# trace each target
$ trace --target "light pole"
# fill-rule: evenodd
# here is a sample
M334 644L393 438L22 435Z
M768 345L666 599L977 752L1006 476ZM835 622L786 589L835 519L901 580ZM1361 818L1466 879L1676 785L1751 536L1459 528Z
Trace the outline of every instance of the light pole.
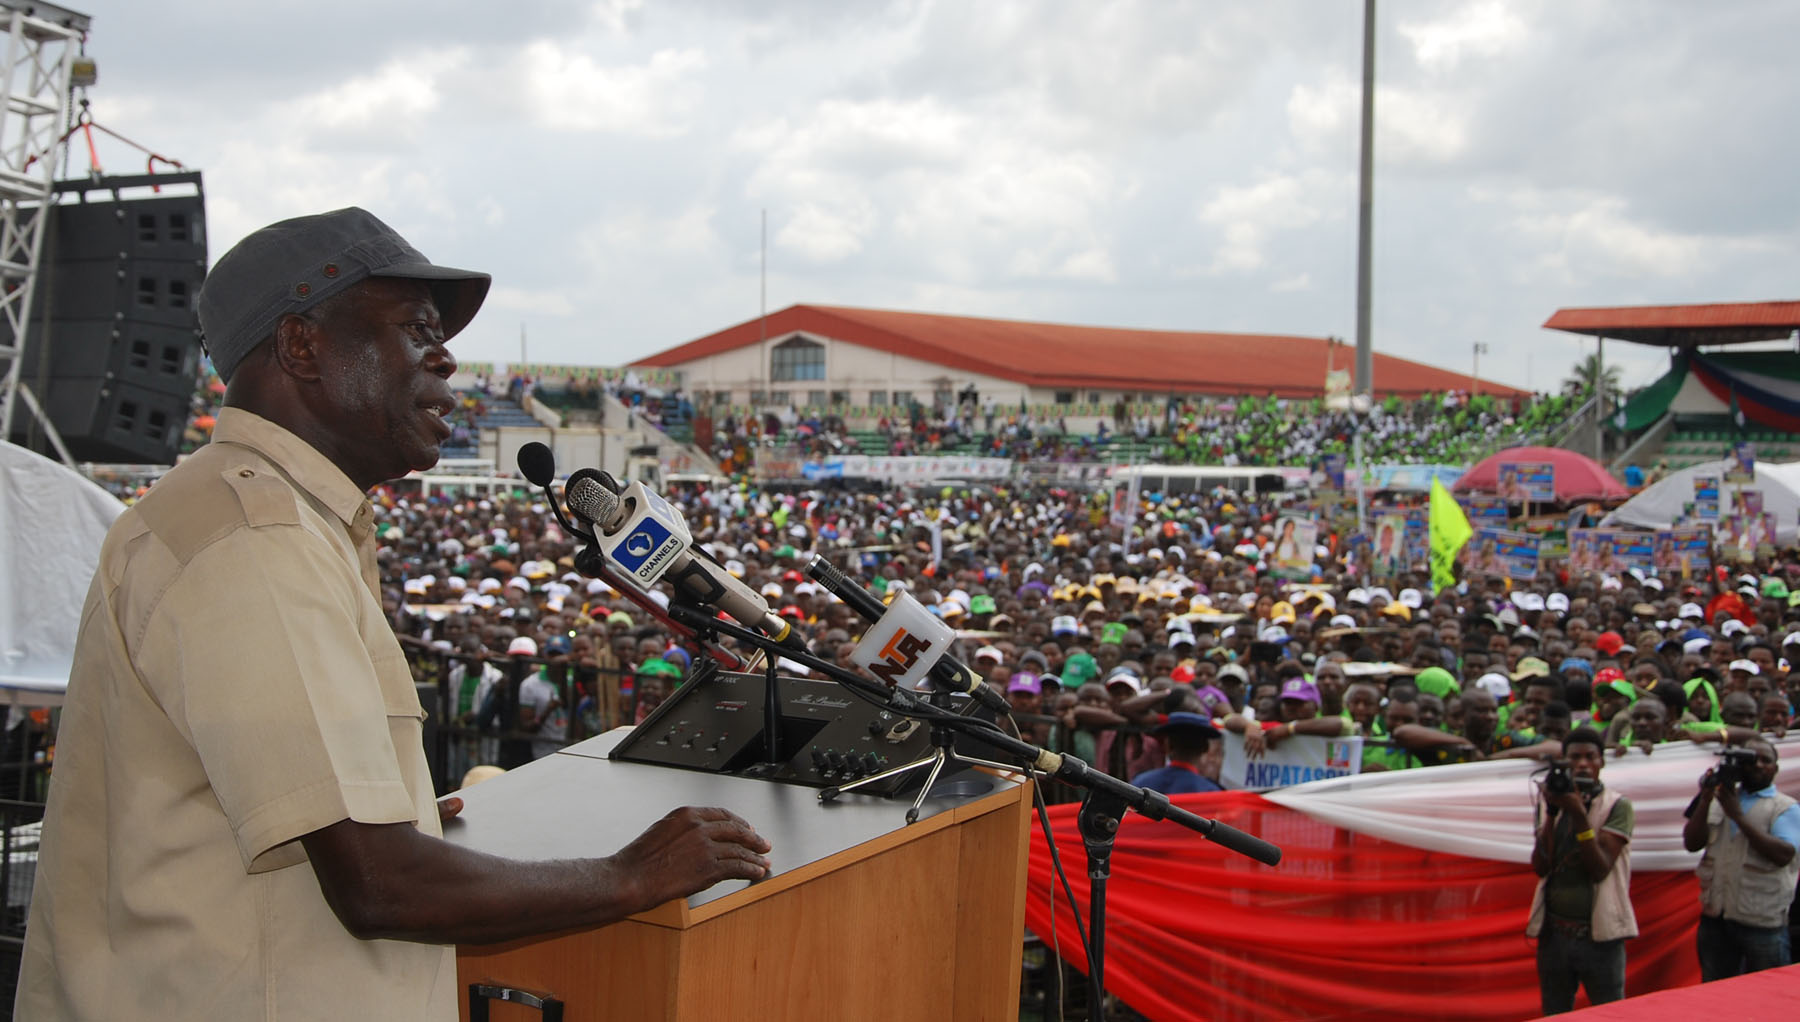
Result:
M1375 0L1365 0L1364 4L1358 223L1356 346L1353 393L1372 396L1372 343L1370 335L1372 260L1371 249L1372 227L1372 175L1374 114Z
M1471 396L1479 393L1479 358L1490 350L1485 342L1475 342L1472 347L1473 355Z

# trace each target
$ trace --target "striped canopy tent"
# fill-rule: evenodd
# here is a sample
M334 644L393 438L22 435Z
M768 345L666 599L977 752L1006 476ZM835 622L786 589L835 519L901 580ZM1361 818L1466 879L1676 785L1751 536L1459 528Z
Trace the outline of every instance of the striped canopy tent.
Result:
M1751 421L1770 429L1800 433L1800 355L1793 352L1702 352L1703 348L1787 339L1800 329L1800 300L1667 306L1560 309L1545 322L1544 327L1595 337L1672 348L1671 371L1639 393L1615 414L1613 425L1622 430L1636 430L1650 425L1665 415L1729 415L1742 425Z
M1789 352L1746 352L1703 354L1696 351L1674 353L1668 373L1635 395L1614 415L1613 424L1624 431L1648 427L1664 415L1727 415L1744 425L1750 423L1781 432L1800 433L1800 355Z

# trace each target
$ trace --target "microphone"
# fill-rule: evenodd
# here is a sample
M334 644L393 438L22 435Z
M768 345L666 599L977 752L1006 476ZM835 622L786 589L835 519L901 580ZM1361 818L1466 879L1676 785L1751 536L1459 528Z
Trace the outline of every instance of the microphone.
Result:
M548 487L555 477L555 462L553 453L547 445L534 441L524 445L517 451L516 462L520 471L532 484L541 488Z
M570 510L584 521L597 525L612 523L615 530L619 523L616 519L620 508L620 503L617 493L600 481L598 473L591 469L582 469L572 475L564 488L564 499Z
M807 646L788 620L770 611L765 599L706 555L694 556L690 537L680 513L637 481L618 494L613 491L605 474L585 469L572 476L564 491L571 513L594 526L597 539L631 579L646 588L660 578L666 578L679 597L691 603L720 610L743 625L761 633L789 649L806 652Z
M859 616L871 624L877 624L889 611L888 606L822 556L815 554L808 562L804 572L829 592L843 600ZM928 677L936 690L968 694L999 714L1011 714L1012 708L1006 698L989 686L981 676L946 653L931 666Z
M547 445L534 441L521 446L516 455L516 463L521 473L530 482L544 491L548 506L561 526L570 533L593 542L592 534L575 528L559 506L551 487L555 477L555 456Z

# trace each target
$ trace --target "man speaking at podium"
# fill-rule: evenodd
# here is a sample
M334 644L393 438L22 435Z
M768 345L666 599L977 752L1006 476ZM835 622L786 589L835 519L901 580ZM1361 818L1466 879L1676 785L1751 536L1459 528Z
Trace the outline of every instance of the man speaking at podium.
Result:
M198 299L208 352L228 389L212 442L171 471L109 531L83 613L48 804L16 1007L20 1019L455 1019L458 1005L453 946L598 926L729 879L765 876L768 846L746 822L721 809L677 809L612 857L535 863L502 860L445 843L421 741L422 711L401 649L382 614L369 488L436 462L454 399L447 382L457 365L445 345L474 315L489 289L488 275L433 265L372 214L354 208L281 222L248 236L215 264Z

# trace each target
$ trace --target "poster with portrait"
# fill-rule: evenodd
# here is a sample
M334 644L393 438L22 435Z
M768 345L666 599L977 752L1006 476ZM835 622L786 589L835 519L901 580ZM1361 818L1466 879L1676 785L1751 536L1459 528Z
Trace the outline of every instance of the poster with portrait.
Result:
M1711 571L1712 530L1710 526L1700 525L1658 530L1654 535L1654 567L1658 574L1675 576L1685 580L1702 576Z
M1731 455L1726 464L1724 474L1724 482L1739 484L1755 482L1755 455L1754 444L1747 442L1738 442L1732 446Z
M1321 467L1325 480L1325 486L1330 489L1340 491L1345 488L1345 479L1347 459L1345 455L1341 453L1325 454L1321 460Z
M1756 515L1735 514L1724 517L1719 535L1720 556L1726 560L1738 563L1747 563L1755 560L1759 553L1765 550L1772 553L1774 542L1774 524L1772 515L1764 513Z
M1548 462L1500 462L1498 469L1497 495L1511 504L1521 504L1527 502L1551 502L1555 500L1555 466Z
M1399 574L1405 563L1405 549L1406 517L1399 513L1388 513L1375 518L1371 557L1371 572L1373 578L1391 578Z
M1715 475L1695 475L1692 479L1694 494L1694 518L1706 521L1716 521L1720 516L1720 477Z
M1111 503L1109 511L1109 524L1128 530L1136 522L1140 505L1140 476L1134 472L1129 478L1127 485L1115 487L1111 496Z
M1610 550L1611 539L1609 530L1585 529L1573 529L1568 531L1569 554L1566 560L1571 579L1596 574L1599 570L1599 551L1603 546Z
M1315 550L1318 540L1318 526L1316 521L1301 517L1285 516L1277 520L1276 539L1273 550L1275 570L1278 577L1297 580L1306 580L1312 577Z
M1751 515L1759 515L1764 513L1764 495L1760 489L1739 489L1734 492L1733 501L1736 513Z
M1409 566L1426 563L1429 556L1429 508L1420 506L1406 509L1404 513L1406 522L1403 549L1403 554Z
M1538 571L1540 537L1529 533L1493 528L1477 529L1469 544L1474 550L1468 561L1468 571L1493 576L1501 576L1518 581L1530 581L1536 578Z
M1504 527L1510 515L1510 505L1508 501L1498 496L1468 495L1459 499L1471 527L1491 526L1496 527Z
M1646 531L1619 529L1611 531L1612 574L1619 575L1635 569L1647 572L1653 570L1654 556L1654 534Z

